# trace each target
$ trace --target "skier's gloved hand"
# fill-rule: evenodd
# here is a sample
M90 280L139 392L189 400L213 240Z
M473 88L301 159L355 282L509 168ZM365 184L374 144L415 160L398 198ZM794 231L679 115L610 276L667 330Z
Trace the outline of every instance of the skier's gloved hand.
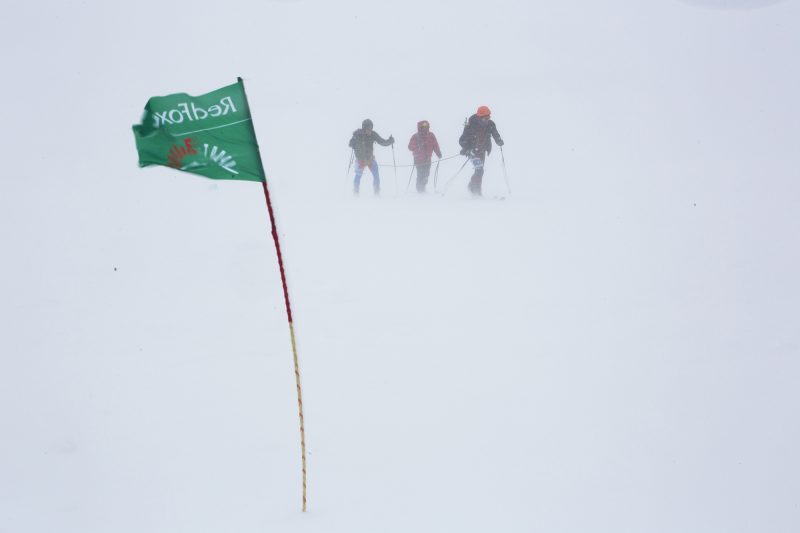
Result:
M496 141L497 145L501 147L504 145L504 141L501 139L500 139Z
M469 154L470 150L471 149L466 148L464 148L460 151L460 155L462 155L466 156Z
M393 136L391 134L389 138L388 139L388 141L391 143L389 144L394 144L395 140Z

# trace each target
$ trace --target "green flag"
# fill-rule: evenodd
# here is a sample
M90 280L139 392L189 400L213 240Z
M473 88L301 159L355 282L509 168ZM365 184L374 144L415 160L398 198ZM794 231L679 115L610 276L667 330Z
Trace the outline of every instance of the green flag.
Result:
M237 83L200 96L193 96L183 93L150 98L146 105L141 124L133 126L140 166L163 165L215 179L226 179L264 182L265 178L261 162L252 121L241 78Z

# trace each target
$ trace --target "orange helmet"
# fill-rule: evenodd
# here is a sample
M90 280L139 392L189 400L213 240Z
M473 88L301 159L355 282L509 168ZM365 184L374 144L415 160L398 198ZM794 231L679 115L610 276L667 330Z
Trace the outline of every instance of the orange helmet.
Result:
M478 117L489 117L491 114L490 109L486 106L480 106L477 111L477 113L476 113Z

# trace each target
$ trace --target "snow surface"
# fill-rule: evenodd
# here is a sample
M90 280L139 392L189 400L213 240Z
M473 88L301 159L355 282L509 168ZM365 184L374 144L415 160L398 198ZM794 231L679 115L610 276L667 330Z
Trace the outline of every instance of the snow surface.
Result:
M800 5L786 2L723 2L678 0L386 2L291 2L29 2L8 4L0 24L4 70L0 140L5 151L0 291L0 533L76 532L795 532L800 530L800 280L799 81ZM148 97L179 92L200 94L234 82L244 78L277 212L293 302L304 393L309 465L309 512L300 513L300 455L293 365L280 282L259 184L213 181L163 168L138 169L132 131ZM396 163L411 162L405 146L417 120L429 119L446 155L455 155L464 117L489 104L503 138L511 195L504 201L473 201L466 194L466 169L445 196L405 194L408 168L383 167L384 196L352 196L347 141L364 117L371 117L379 134L396 136ZM499 153L487 162L486 195L506 194ZM440 179L449 179L458 168L458 159L442 163ZM392 164L391 149L375 147L380 163Z

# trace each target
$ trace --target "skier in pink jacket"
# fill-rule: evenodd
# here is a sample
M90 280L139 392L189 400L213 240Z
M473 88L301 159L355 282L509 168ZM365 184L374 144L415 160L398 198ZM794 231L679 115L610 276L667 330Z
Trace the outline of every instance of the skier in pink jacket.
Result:
M430 130L430 125L428 121L424 120L417 123L417 132L411 138L409 142L408 149L413 152L417 175L416 186L418 193L425 193L431 167L432 154L434 151L440 160L442 156L436 136Z

